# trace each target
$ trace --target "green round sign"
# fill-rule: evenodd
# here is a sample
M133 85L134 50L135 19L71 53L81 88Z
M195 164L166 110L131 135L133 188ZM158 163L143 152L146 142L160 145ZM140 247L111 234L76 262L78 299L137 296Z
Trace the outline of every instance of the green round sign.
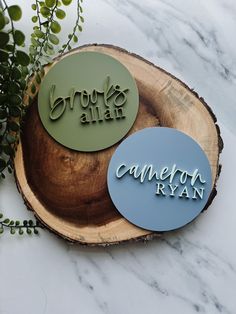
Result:
M137 87L134 79L126 67L115 59L105 54L94 52L80 52L64 58L53 66L45 77L40 87L38 99L38 107L39 113L42 123L49 134L58 142L67 147L75 150L88 152L101 150L111 146L123 138L128 132L132 126L136 118L139 104L139 96Z

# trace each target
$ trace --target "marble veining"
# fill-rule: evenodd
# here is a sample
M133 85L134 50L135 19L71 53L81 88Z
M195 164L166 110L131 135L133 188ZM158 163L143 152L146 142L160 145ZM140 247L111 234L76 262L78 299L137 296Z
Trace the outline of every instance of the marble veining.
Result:
M129 0L85 0L84 6L86 24L80 38L80 44L97 42L114 44L141 55L172 73L198 92L209 104L217 116L225 143L225 147L221 157L222 171L218 184L218 194L211 206L192 223L183 229L166 234L162 237L146 243L127 243L119 246L99 247L85 247L69 244L46 231L41 231L39 238L14 236L4 234L0 239L0 314L42 313L99 314L129 314L133 313L162 314L178 313L185 314L199 313L216 314L236 314L236 259L235 242L236 232L235 225L236 217L234 195L236 168L235 164L236 144L236 113L235 92L236 70L236 37L234 33L236 26L236 2L232 0L191 0L147 0L143 1ZM32 217L32 213L26 211L22 200L16 189L13 177L9 177L1 183L0 200L0 209L13 217L26 218ZM19 24L26 32L30 32L27 13ZM64 23L65 31L61 36L62 41L70 27L69 23ZM22 0L18 2L30 13L30 7ZM69 8L67 14L74 18L76 13Z
M212 1L192 1L188 3L187 1L162 1L148 0L144 2L132 0L106 0L106 2L121 14L126 16L135 26L155 47L149 51L147 46L143 47L146 56L162 67L163 60L172 64L166 68L165 62L163 67L183 80L198 91L203 97L208 97L209 91L215 91L209 96L213 97L211 104L217 114L227 121L230 128L235 131L236 109L233 90L235 85L236 77L236 60L234 47L236 43L235 39L231 35L235 26L235 20L233 13L235 10L235 5L232 1L232 11L229 10L229 2L226 7L223 0L217 3ZM221 91L225 84L227 87L227 95ZM196 73L197 67L201 68L201 76ZM220 98L216 97L218 93L221 93ZM206 95L202 94L206 91Z

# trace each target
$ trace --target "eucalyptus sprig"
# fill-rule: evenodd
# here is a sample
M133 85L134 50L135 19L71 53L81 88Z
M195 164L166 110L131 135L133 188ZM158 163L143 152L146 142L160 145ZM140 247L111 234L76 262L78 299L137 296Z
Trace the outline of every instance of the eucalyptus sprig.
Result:
M81 4L83 0L77 0L76 3L77 16L76 21L66 43L59 47L59 39L57 35L61 30L60 20L66 18L66 12L61 8L71 5L72 0L34 0L32 7L34 14L31 21L35 24L31 36L31 43L27 51L25 47L25 34L15 26L22 16L22 11L19 5L12 5L8 6L7 0L0 0L0 177L5 178L5 173L6 168L10 174L14 171L14 164L13 162L19 139L22 121L24 115L28 104L36 94L37 90L36 86L40 83L44 74L43 65L50 62L57 49L60 54L72 48L72 41L77 44L78 38L78 33L82 31L81 24L85 21L81 14L83 11ZM36 230L36 224L31 222L25 225L21 224L9 219L9 222L0 221L0 232L5 228L9 228L14 234L14 230L18 229L20 233L25 229L29 234L30 230Z
M31 43L30 50L31 62L33 66L32 69L33 71L38 70L43 62L50 62L51 60L50 56L51 56L55 53L53 45L57 45L59 42L58 36L54 35L61 31L61 27L57 19L56 21L58 15L60 19L65 17L65 12L57 7L62 5L59 0L50 0L40 1L36 0L34 4L32 5L32 9L36 11L38 14L32 17L32 21L38 24L33 27L34 32L31 35Z
M73 32L68 35L68 41L64 44L62 45L62 49L59 50L60 55L61 54L65 52L66 50L70 50L72 49L71 44L72 40L75 43L79 42L78 41L78 36L81 31L82 33L83 28L81 24L85 23L84 22L84 19L82 15L83 11L81 4L84 1L82 0L77 0L77 18L74 26L72 31Z
M66 16L66 12L62 9L62 5L67 6L71 4L72 0L47 0L43 1L35 0L35 3L30 7L35 11L35 15L32 18L32 22L36 24L33 28L33 32L31 35L31 44L29 50L32 64L31 73L33 73L35 78L35 82L31 82L31 93L35 94L37 89L35 83L40 84L42 76L44 75L43 65L52 61L52 56L55 55L55 47L57 47L60 41L57 35L61 30L60 20L64 19ZM74 44L78 42L78 33L82 31L81 23L84 23L84 19L82 15L83 10L81 4L84 0L77 0L77 18L72 32L68 36L68 40L59 50L60 54L71 49L71 41L73 40Z
M15 154L15 150L19 140L20 122L24 114L23 97L23 92L26 86L26 77L28 74L28 67L30 60L29 55L19 48L23 46L25 41L25 35L15 27L15 22L19 21L22 15L20 7L16 5L8 6L5 0L3 0L3 6L0 12L0 173L2 178L6 178L3 172L6 168L11 173L13 169L13 159Z
M38 235L39 233L38 229L43 227L38 221L34 222L32 221L34 220L23 220L22 222L18 220L12 220L8 218L4 217L4 216L1 212L0 215L0 235L4 233L5 230L9 231L11 235L12 234L13 235L18 233L20 235L26 234L30 235L33 234Z
M13 170L13 161L19 138L21 123L27 105L23 103L23 96L30 92L28 99L30 101L37 90L36 85L40 83L44 74L43 65L50 62L52 57L55 53L55 48L59 43L59 39L57 35L61 30L59 20L66 18L66 13L61 7L70 5L73 0L47 0L43 1L35 0L31 7L35 13L32 18L33 23L35 23L31 37L31 43L28 54L20 48L25 46L25 36L23 32L15 27L15 23L21 19L22 15L22 9L17 5L8 6L6 0L3 0L0 10L0 174L2 178L6 178L4 172L6 168L10 174ZM77 44L78 38L78 33L82 31L81 24L85 22L82 15L83 10L81 4L83 0L77 0L77 16L75 24L72 31L68 36L67 42L59 49L59 53L63 53L72 48L72 41ZM34 78L32 82L31 76Z

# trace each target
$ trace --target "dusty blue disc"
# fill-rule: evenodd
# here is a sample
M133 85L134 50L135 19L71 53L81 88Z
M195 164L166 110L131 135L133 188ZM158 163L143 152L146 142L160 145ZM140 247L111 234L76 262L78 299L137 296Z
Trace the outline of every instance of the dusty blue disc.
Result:
M107 178L109 193L114 204L120 213L128 220L132 223L144 229L155 231L166 231L179 228L189 223L200 214L207 202L212 188L212 181L211 168L207 157L197 142L187 135L175 129L160 127L155 127L151 128L147 128L137 132L130 136L120 144L113 155L109 165Z

